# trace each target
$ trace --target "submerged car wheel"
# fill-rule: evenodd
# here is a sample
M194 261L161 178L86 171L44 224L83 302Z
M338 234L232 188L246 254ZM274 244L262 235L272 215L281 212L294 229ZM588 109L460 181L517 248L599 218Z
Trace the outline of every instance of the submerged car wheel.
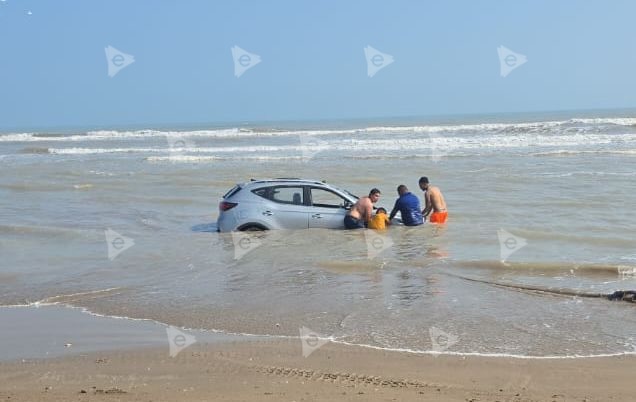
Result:
M244 225L237 230L241 231L263 231L268 230L267 228L259 224L246 224Z

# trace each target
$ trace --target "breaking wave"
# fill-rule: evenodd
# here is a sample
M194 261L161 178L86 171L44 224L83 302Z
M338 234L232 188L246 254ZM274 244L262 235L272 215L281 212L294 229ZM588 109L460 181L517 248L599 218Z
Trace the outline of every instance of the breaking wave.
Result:
M314 130L249 129L230 128L209 130L179 131L145 130L126 131L106 130L93 131L68 135L62 134L30 133L12 133L0 135L0 142L45 142L104 141L167 137L189 137L214 138L292 136L360 135L374 133L420 133L427 134L450 133L535 133L554 134L566 132L571 133L577 133L596 132L618 127L625 127L636 128L636 118L624 118L576 118L567 120L532 122L463 124L403 126L380 126L348 129Z

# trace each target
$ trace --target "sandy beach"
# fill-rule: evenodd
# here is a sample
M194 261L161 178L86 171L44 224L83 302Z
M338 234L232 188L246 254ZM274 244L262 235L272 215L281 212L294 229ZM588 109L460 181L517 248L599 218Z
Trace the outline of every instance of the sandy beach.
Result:
M302 356L300 340L287 340L209 344L195 344L172 359L164 348L94 353L44 360L8 362L0 364L0 399L10 401L324 401L337 400L368 401L582 401L634 400L633 374L636 364L634 357L567 359L529 359L418 355L333 344L327 344L306 358Z

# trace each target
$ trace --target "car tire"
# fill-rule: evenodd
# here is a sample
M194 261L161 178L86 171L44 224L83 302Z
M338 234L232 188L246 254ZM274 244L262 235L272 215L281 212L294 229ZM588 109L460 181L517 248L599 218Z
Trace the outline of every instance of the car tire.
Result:
M259 224L246 224L239 228L239 231L263 231L268 230L267 228Z

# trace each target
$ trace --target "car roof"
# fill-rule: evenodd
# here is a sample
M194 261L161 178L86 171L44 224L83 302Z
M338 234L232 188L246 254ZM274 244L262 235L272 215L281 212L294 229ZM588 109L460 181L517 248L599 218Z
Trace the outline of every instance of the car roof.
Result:
M265 185L279 184L284 185L314 185L323 187L331 189L339 192L351 197L355 200L359 198L359 197L352 193L348 191L335 186L330 185L323 181L309 179L293 178L279 178L257 179L252 178L249 182L241 183L237 185L241 188L250 188L254 186Z
M292 178L283 178L261 179L255 179L251 178L249 182L243 184L246 185L250 185L266 183L268 184L275 183L279 183L302 184L314 184L324 186L329 186L325 181L314 180L310 179Z

